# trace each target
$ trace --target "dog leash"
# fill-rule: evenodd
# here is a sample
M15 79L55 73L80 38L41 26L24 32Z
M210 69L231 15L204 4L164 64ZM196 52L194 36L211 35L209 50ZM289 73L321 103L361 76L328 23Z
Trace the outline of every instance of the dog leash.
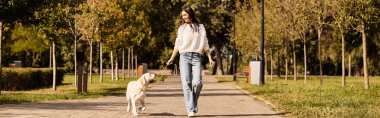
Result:
M163 75L167 69L167 64L164 69L164 71L162 71L160 78L161 80Z

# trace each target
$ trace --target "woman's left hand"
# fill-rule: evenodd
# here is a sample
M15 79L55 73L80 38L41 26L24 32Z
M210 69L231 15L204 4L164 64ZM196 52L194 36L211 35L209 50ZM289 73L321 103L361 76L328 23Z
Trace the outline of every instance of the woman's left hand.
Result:
M213 67L215 63L212 59L209 59L210 67Z
M211 54L209 49L205 51L207 52L206 53L208 57L210 65L210 67L213 67L215 63L212 59Z

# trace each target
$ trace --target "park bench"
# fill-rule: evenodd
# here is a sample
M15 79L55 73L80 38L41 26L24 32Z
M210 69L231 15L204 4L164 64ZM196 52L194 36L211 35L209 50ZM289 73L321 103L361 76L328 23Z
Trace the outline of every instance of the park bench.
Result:
M248 82L248 78L250 73L250 67L249 66L245 66L243 69L243 71L238 72L235 74L236 78L236 80L238 83L241 79L242 80L246 79L246 82Z

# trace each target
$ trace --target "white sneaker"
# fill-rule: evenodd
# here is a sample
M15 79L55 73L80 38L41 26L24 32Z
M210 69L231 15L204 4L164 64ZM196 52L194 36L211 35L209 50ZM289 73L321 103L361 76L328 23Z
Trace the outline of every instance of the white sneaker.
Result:
M188 112L188 117L192 117L196 115L195 114L194 112L190 112L189 114Z

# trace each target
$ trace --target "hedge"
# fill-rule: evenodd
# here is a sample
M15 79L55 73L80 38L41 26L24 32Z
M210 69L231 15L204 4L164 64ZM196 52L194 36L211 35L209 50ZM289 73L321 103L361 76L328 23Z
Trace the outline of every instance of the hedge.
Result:
M53 81L52 76L53 78L53 69L49 68L3 68L0 81L1 83L1 90L11 91L22 90L27 90L41 88L48 87L52 86ZM62 84L64 74L64 70L62 69L57 69L56 84L58 85Z

